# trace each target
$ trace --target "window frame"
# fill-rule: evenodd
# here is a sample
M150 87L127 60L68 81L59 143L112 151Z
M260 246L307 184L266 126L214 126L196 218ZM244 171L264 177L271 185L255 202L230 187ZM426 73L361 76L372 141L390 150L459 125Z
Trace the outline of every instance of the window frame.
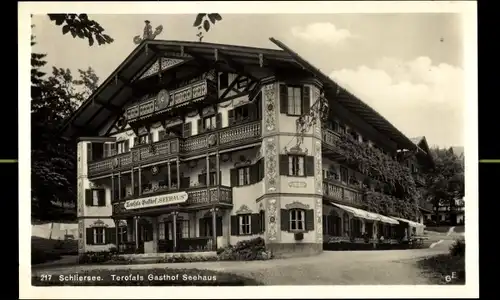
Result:
M238 232L240 236L248 235L252 235L252 226L251 222L252 222L251 214L239 214L238 217ZM249 222L244 222L244 221L248 221Z
M92 206L97 207L99 207L99 194L100 190L98 189L91 189L92 193Z
M105 239L106 228L104 227L93 227L93 235L94 245L106 245L106 237ZM98 242L98 236L101 236L102 238L102 242ZM98 231L99 231L103 232L99 234Z
M300 154L288 154L288 176L291 177L306 177L306 172L305 168L306 162L306 155ZM294 174L294 169L298 166L297 170L297 174ZM302 168L300 168L300 157L302 160ZM302 175L299 173L300 169L302 169ZM292 166L292 170L291 171L290 166ZM294 159L296 159L295 163L294 160Z
M203 132L216 130L217 128L217 116L218 115L214 114L212 115L211 115L203 117L202 122ZM210 128L207 128L206 124L207 120L210 120Z
M306 232L306 219L305 221L306 215L306 211L303 209L293 208L295 209L291 209L288 211L289 215L289 231L292 232ZM298 228L301 227L297 225L302 225L302 228ZM293 216L295 213L295 219ZM294 226L291 225L295 224L295 229Z
M129 152L130 150L130 146L126 147L124 146L130 142L128 140L124 140L116 142L116 154L120 154Z
M251 182L250 177L250 166L243 166L245 167L241 167L237 168L238 180L238 186L243 186L250 185ZM243 183L242 181L243 178Z
M293 116L297 117L302 115L303 111L302 112L303 102L303 86L299 85L286 85L287 91L287 101L286 99L287 108L286 115L289 116ZM295 105L296 105L295 101L298 101L295 97L295 91L297 90L299 91L298 106L299 113L297 113ZM292 106L294 109L293 113L290 110L291 104L291 100L293 100ZM293 92L291 96L290 90Z

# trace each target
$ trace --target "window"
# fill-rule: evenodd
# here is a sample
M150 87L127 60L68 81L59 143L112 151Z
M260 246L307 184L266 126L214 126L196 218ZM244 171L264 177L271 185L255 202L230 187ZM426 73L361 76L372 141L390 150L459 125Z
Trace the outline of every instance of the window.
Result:
M118 154L128 152L129 150L129 141L127 140L123 141L121 141L116 143L116 149Z
M178 227L180 227L182 231L181 234L182 238L189 238L190 236L190 226L189 220L182 220L180 226Z
M266 211L262 210L259 212L260 222L260 232L265 232L265 212Z
M203 126L205 131L207 130L211 130L216 129L216 115L204 118L203 122Z
M251 234L251 215L240 215L238 216L239 222L239 234L242 235L246 235Z
M99 206L99 197L100 195L99 190L92 190L92 205L95 206Z
M126 242L127 242L127 227L125 226L119 226L118 229L118 241L120 244Z
M289 170L288 175L291 176L305 176L304 169L304 156L294 155L290 155L288 156Z
M226 89L228 87L229 83L229 78L228 73L223 73L219 74L219 89Z
M349 175L348 169L344 167L340 167L340 175L341 181L347 183L348 181L348 173Z
M302 89L299 87L288 87L287 90L287 94L288 98L287 102L288 108L288 114L293 115L301 115L302 113Z
M149 142L148 137L150 136L147 134L142 135L138 136L138 144L140 145L145 144Z
M236 107L234 110L234 117L236 121L241 121L245 120L249 118L249 105L244 105L242 106Z
M164 222L160 222L158 227L158 239L161 240L165 240L165 224Z
M250 167L243 167L238 169L238 184L239 186L246 185L250 184Z
M99 228L94 228L94 244L105 244L105 228L101 227L97 227Z
M297 209L293 209L289 211L290 215L290 230L305 230L305 211L303 210Z

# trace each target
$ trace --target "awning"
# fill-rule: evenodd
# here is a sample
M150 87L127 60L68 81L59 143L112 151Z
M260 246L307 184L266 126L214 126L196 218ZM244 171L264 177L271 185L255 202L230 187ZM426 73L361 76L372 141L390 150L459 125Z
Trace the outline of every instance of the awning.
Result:
M424 227L425 225L419 223L414 221L408 220L403 218L395 217L391 217L391 218L404 222L408 223L410 226L415 227Z
M390 224L398 224L400 223L396 220L392 218L381 215L376 213L370 212L360 209L331 202L334 205L352 214L356 217L365 219L369 220L378 221Z

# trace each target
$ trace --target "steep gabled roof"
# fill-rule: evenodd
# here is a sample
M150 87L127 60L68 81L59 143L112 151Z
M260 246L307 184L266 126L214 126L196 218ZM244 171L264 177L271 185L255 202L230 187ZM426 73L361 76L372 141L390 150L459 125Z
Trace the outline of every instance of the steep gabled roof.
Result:
M425 158L431 165L434 165L434 161L431 152L430 154L430 149L426 140L425 136L417 136L419 137L410 138L411 141L417 145L418 149L417 155L421 155L420 156Z
M153 64L159 57L154 53L171 52L183 52L201 59L213 60L215 50L232 60L247 63L259 63L262 54L266 62L300 68L309 72L323 83L326 99L334 99L349 110L358 115L380 132L386 135L398 144L399 148L414 149L415 144L375 110L349 92L282 43L272 38L270 40L284 50L280 50L199 42L152 40L146 40L136 47L132 52L68 120L64 125L61 132L63 137L70 137L96 134L105 121L120 114L123 107L132 93L129 83Z

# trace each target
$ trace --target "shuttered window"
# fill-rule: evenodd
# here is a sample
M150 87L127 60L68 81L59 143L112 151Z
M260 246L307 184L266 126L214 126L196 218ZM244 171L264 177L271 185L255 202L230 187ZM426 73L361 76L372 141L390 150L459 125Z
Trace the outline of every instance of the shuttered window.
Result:
M105 228L101 227L95 227L97 228L93 228L94 234L94 244L99 245L105 244Z
M238 185L241 186L250 184L250 167L241 167L243 168L238 168Z
M280 112L292 116L299 116L309 112L311 100L310 99L310 87L306 86L288 86L283 83L280 87Z
M304 170L305 164L304 160L304 156L294 155L289 155L288 158L288 175L291 176L303 176L305 175Z

